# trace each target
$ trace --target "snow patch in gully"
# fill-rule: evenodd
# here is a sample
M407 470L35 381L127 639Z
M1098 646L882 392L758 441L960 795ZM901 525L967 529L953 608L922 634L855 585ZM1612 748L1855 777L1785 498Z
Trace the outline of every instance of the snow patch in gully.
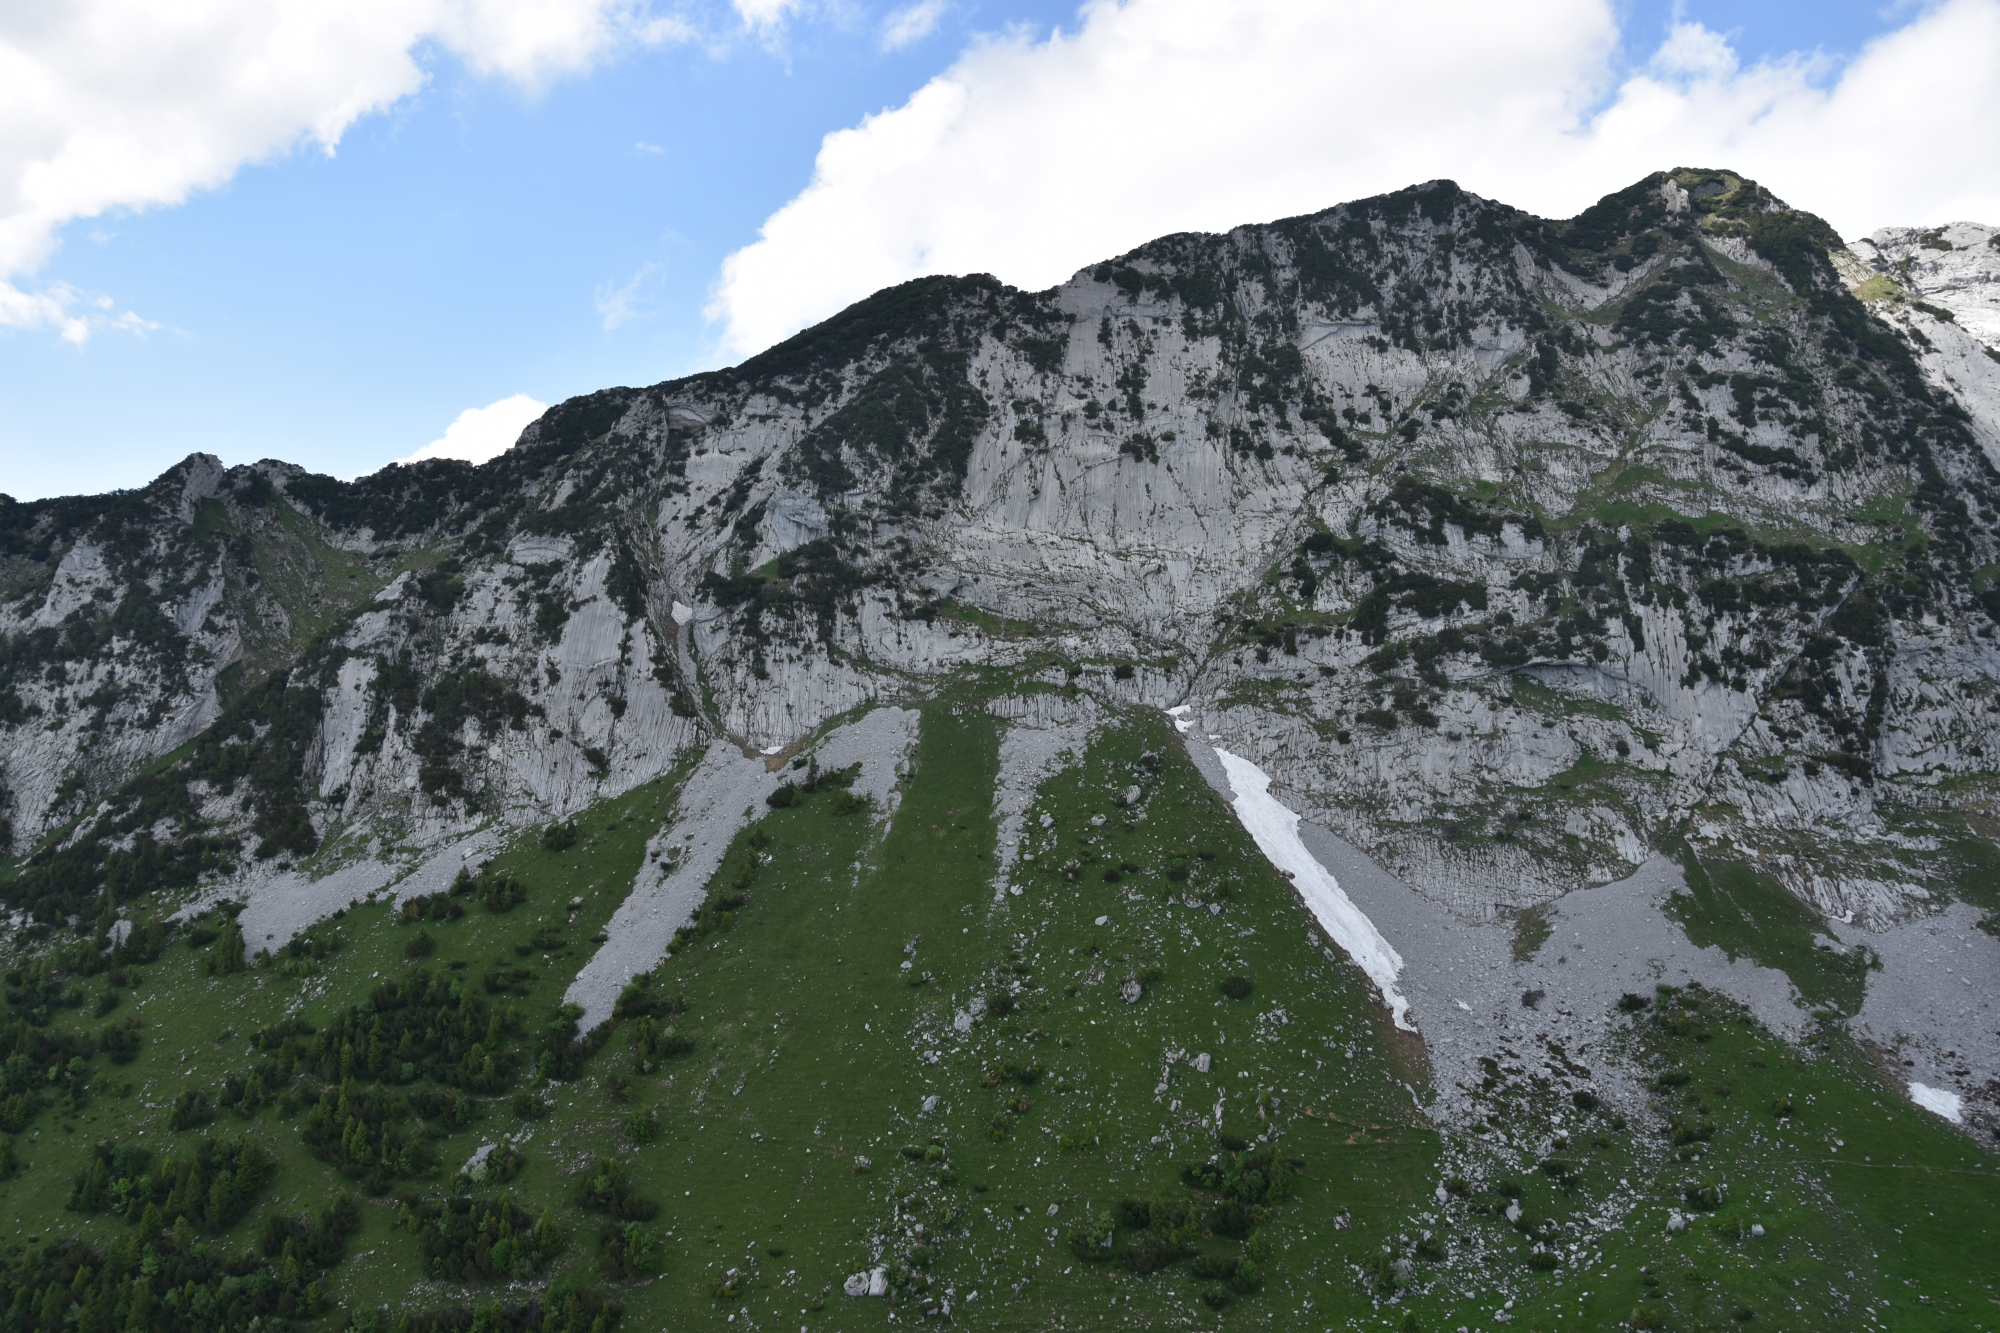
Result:
M1216 751L1235 795L1231 807L1267 859L1289 878L1324 931L1355 961L1380 991L1398 1029L1416 1031L1406 1017L1410 1004L1397 987L1404 959L1342 889L1332 874L1306 849L1298 834L1300 817L1269 794L1270 777L1255 764L1219 747Z

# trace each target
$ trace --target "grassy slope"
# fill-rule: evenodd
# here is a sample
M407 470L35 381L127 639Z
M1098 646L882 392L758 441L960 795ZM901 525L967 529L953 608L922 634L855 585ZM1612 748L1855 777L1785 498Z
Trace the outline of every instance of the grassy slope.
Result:
M572 1083L552 1085L548 1119L516 1121L504 1095L484 1100L479 1123L439 1143L447 1174L480 1143L527 1130L525 1171L504 1189L533 1208L555 1207L570 1242L546 1277L598 1281L597 1218L576 1207L583 1160L617 1153L663 1210L649 1226L665 1257L656 1280L616 1285L630 1328L683 1327L745 1315L758 1326L875 1327L949 1294L960 1322L985 1327L1325 1326L1458 1328L1513 1297L1518 1328L1602 1327L1645 1309L1664 1328L1720 1327L1748 1308L1761 1328L1858 1325L1858 1303L1886 1298L1882 1327L1957 1328L1982 1318L1999 1188L1993 1156L1901 1102L1838 1035L1794 1052L1707 998L1684 1035L1642 1013L1627 1039L1635 1060L1690 1075L1658 1096L1660 1120L1622 1127L1502 1068L1490 1092L1498 1147L1445 1148L1415 1114L1406 1082L1422 1085L1421 1053L1398 1045L1358 973L1324 957L1289 889L1258 856L1156 718L1129 719L1040 793L1019 895L993 899L998 724L970 698L932 704L889 831L820 792L747 828L716 878L721 888L749 879L742 907L660 970L696 1049L645 1075L617 1035ZM344 947L303 982L266 969L214 979L176 942L115 1012L153 1023L138 1061L102 1070L97 1098L75 1115L46 1111L20 1145L33 1167L0 1189L17 1229L0 1244L15 1256L29 1236L114 1236L125 1224L61 1211L89 1143L114 1134L163 1145L172 1096L243 1068L243 1036L301 995L314 1024L402 970L412 928L365 904L336 924ZM673 802L671 778L602 805L581 820L584 840L560 855L528 840L499 858L531 890L525 906L433 927L432 969L528 965L531 1026L552 1011ZM1212 1310L1189 1262L1144 1276L1076 1257L1068 1232L1125 1198L1185 1198L1179 1165L1223 1151L1213 1127L1218 1095L1227 1134L1249 1140L1265 1130L1303 1168L1254 1241L1204 1236L1206 1253L1261 1256L1264 1287ZM380 1200L331 1283L349 1309L430 1307L488 1295L420 1280L410 1242ZM182 1134L263 1134L282 1164L269 1200L226 1239L247 1244L267 1210L320 1207L338 1184L275 1109ZM929 1229L928 1291L901 1288L896 1307L839 1293L849 1272L910 1258L919 1223ZM1664 1215L1701 1184L1726 1186L1724 1204L1668 1242ZM1710 1139L1676 1147L1660 1127L1675 1112L1717 1122ZM971 1001L1019 987L1018 1011L955 1027ZM1573 1176L1536 1169L1559 1114ZM512 949L548 925L574 942L544 959ZM664 1126L657 1143L636 1148L623 1125L651 1109ZM1148 787L1145 819L1129 818L1111 797L1135 780ZM1157 1094L1168 1049L1213 1056L1208 1076L1176 1063ZM1523 1197L1526 1232L1505 1224L1503 1183ZM1237 974L1255 981L1247 999L1226 999L1218 983ZM1432 1195L1454 1170L1470 1178L1464 1197ZM1528 1267L1536 1243L1562 1256L1554 1272ZM1143 975L1146 994L1128 1005L1117 983ZM399 1183L398 1193L439 1194L442 1180ZM1163 757L1156 777L1136 765L1148 749ZM1620 1228L1581 1225L1611 1207ZM1449 1259L1424 1258L1427 1231ZM1757 1221L1769 1236L1729 1235Z
M1277 1095L1283 1145L1308 1161L1296 1199L1272 1207L1276 1269L1269 1291L1237 1300L1233 1312L1246 1324L1283 1323L1301 1301L1350 1302L1343 1256L1386 1228L1424 1178L1435 1149L1374 1039L1379 1011L1348 966L1329 964L1310 946L1289 890L1247 847L1226 811L1181 759L1160 779L1145 822L1090 828L1146 744L1166 751L1169 734L1152 724L1111 734L1040 802L1061 818L1062 859L1103 849L1143 870L1107 885L1100 863L1073 882L1049 871L995 909L991 806L998 728L983 712L929 709L904 802L879 845L861 820L835 815L825 794L769 816L747 834L720 875L731 880L760 832L769 855L732 930L705 940L663 970L688 1001L702 1047L646 1093L669 1127L661 1146L640 1152L639 1183L663 1203L674 1254L661 1281L632 1297L634 1312L674 1328L738 1304L756 1321L798 1318L829 1328L880 1325L883 1305L839 1294L846 1274L908 1254L913 1221L935 1231L928 1294L987 1327L1041 1327L1061 1315L1100 1311L1124 1324L1213 1319L1184 1271L1137 1279L1075 1258L1067 1230L1125 1196L1181 1195L1178 1162L1216 1152L1212 1131L1184 1132L1226 1091L1226 1122L1246 1138L1258 1128L1256 1097ZM1216 853L1195 878L1235 884L1222 913L1166 908L1168 855L1193 845ZM959 1040L954 1016L1016 976L1025 988L1018 1013L983 1019ZM1169 1047L1214 1053L1210 1076L1177 1067L1167 1096L1153 1094ZM1152 968L1163 974L1136 1005L1118 996L1117 981ZM1241 1002L1222 998L1219 981L1238 972L1258 978L1258 990ZM942 1139L943 1161L925 1166L900 1152ZM1002 1073L1039 1060L1046 1070L1030 1085ZM733 1300L714 1295L732 1267L745 1275ZM1283 1004L1292 1022L1278 1026L1258 1019ZM1353 1062L1329 1052L1346 1038L1358 1046ZM1332 1221L1344 1206L1356 1221L1343 1236ZM1173 1149L1149 1145L1178 1126Z
M1869 1306L1885 1328L1954 1329L1994 1325L1992 1252L2000 1234L2000 1160L1892 1094L1841 1029L1827 1024L1800 1049L1774 1040L1732 1003L1688 990L1656 997L1646 1010L1620 1022L1624 1052L1657 1080L1648 1114L1626 1126L1605 1110L1581 1112L1563 1094L1503 1059L1484 1098L1491 1115L1487 1144L1452 1155L1468 1190L1412 1220L1442 1239L1451 1264L1418 1262L1408 1301L1423 1328L1471 1326L1511 1298L1516 1325L1536 1330L1607 1327L1629 1319L1663 1329L1797 1329L1862 1327ZM1538 1244L1561 1258L1553 1271L1535 1271L1528 1257ZM1503 1218L1511 1194L1524 1205L1518 1226ZM1669 1132L1675 1118L1695 1132L1679 1143ZM1673 1210L1689 1220L1678 1235L1666 1227ZM1539 1166L1546 1157L1569 1165L1560 1176Z

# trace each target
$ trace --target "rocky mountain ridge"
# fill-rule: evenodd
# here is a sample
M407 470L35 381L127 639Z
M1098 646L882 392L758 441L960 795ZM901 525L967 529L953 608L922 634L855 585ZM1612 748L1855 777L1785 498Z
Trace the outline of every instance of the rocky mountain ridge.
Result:
M643 389L611 389L556 406L490 465L426 463L343 483L276 462L230 469L196 455L136 493L0 506L0 756L16 869L0 894L38 916L83 913L157 889L221 893L250 876L414 863L487 830L557 820L666 771L718 736L777 758L865 705L921 698L958 672L1009 681L1019 697L1191 710L1204 730L1273 774L1275 793L1464 916L1528 908L1687 844L1755 861L1826 916L1886 924L1966 879L1971 831L1991 816L2000 718L1995 526L2000 500L1992 228L1883 233L1848 248L1823 224L1727 171L1655 174L1564 223L1534 218L1439 182L1223 236L1168 236L1038 294L979 277L922 279L884 292L738 367Z

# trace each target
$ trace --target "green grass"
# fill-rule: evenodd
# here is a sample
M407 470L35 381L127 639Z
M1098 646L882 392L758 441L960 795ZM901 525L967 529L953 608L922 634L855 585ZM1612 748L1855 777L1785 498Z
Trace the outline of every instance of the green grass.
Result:
M817 1329L880 1325L882 1306L838 1293L847 1274L907 1255L914 1221L934 1232L928 1291L900 1294L913 1306L954 1291L956 1309L983 1327L1043 1327L1067 1312L1099 1311L1126 1325L1207 1314L1185 1264L1142 1278L1076 1258L1067 1231L1124 1197L1183 1196L1179 1164L1214 1154L1213 1098L1224 1096L1226 1129L1251 1138L1271 1119L1282 1145L1307 1161L1295 1199L1273 1206L1274 1243L1335 1234L1333 1214L1348 1209L1361 1244L1392 1223L1436 1152L1381 1038L1382 1012L1347 965L1328 963L1308 942L1301 910L1152 719L1109 734L1040 801L1059 817L1053 850L1040 851L1019 895L995 906L991 803L998 729L985 713L928 709L903 803L879 844L863 820L835 814L824 795L769 815L745 833L721 874L733 878L754 849L766 857L730 930L704 938L661 971L689 1005L700 1048L641 1094L668 1126L660 1144L639 1154L640 1187L661 1199L674 1253L661 1280L628 1298L643 1322L677 1328L739 1308L756 1323L797 1318ZM1338 1247L1315 1246L1313 1256L1271 1265L1265 1293L1236 1297L1233 1319L1277 1323L1302 1294L1352 1301ZM1146 746L1174 757L1155 783L1147 821L1091 827ZM1167 1048L1212 1052L1217 1068L1207 1077L1177 1065L1166 1096L1153 1094ZM956 1028L957 1015L1019 981L1019 1009ZM1165 906L1167 896L1206 891L1223 911ZM1255 978L1250 999L1227 1000L1218 983L1236 973ZM1119 980L1155 974L1137 1005L1119 997ZM926 1165L901 1151L935 1146L943 1159ZM741 1273L734 1298L715 1295L732 1267ZM1074 882L1050 866L1089 858ZM1042 1065L1031 1084L1005 1073Z
M1967 1329L1994 1325L1992 1248L2000 1236L2000 1161L1897 1096L1843 1032L1826 1026L1799 1049L1774 1038L1734 1005L1699 988L1647 997L1649 1008L1616 1022L1613 1043L1656 1080L1645 1115L1624 1124L1609 1108L1581 1110L1534 1078L1498 1082L1482 1097L1501 1129L1527 1148L1469 1157L1484 1170L1462 1201L1434 1211L1430 1227L1446 1241L1455 1271L1419 1261L1407 1300L1423 1329L1475 1326L1501 1304L1496 1288L1515 1299L1514 1326L1538 1332L1615 1327L1644 1307L1662 1329ZM1539 1128L1561 1113L1568 1141L1554 1150L1568 1170L1554 1177L1537 1163L1548 1149ZM1562 1256L1556 1271L1535 1273L1525 1258L1537 1242ZM1506 1225L1501 1182L1519 1190L1523 1225ZM1692 1132L1677 1144L1668 1129L1676 1117ZM1690 1202L1688 1192L1712 1186L1720 1198ZM1672 1209L1689 1221L1679 1234L1666 1229ZM1876 1325L1862 1318L1867 1305L1879 1306Z
M1688 888L1670 898L1666 909L1698 947L1718 946L1732 958L1747 957L1761 965L1785 972L1806 1002L1851 1015L1859 1011L1865 992L1868 963L1866 954L1821 944L1829 938L1822 919L1775 880L1740 862L1700 857L1689 849L1680 857Z
M1521 910L1515 917L1511 941L1511 952L1516 963L1524 963L1533 959L1553 933L1552 916L1545 905Z

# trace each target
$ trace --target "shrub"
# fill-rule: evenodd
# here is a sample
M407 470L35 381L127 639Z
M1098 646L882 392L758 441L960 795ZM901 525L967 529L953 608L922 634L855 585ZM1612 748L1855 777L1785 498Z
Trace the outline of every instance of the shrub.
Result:
M1197 1256L1191 1266L1191 1271L1195 1277L1206 1280L1226 1281L1234 1275L1241 1260L1236 1256L1204 1253Z
M123 1024L109 1024L99 1032L98 1047L116 1064L126 1064L136 1058L140 1050L142 1025L138 1019L126 1019Z
M660 1122L656 1112L651 1109L627 1117L624 1127L628 1137L636 1145L647 1145L656 1142L660 1133Z
M1254 988L1250 978L1239 975L1232 975L1223 979L1219 986L1224 995L1233 1000L1240 1000L1248 997Z
M635 1192L629 1177L615 1161L594 1157L587 1167L578 1204L587 1211L603 1213L618 1221L648 1221L659 1212L659 1204Z
M1648 1007L1649 1003L1646 997L1633 993L1628 992L1621 995L1617 1003L1617 1009L1624 1013L1635 1013Z
M1217 1234L1240 1238L1246 1237L1263 1221L1263 1211L1254 1205L1235 1199L1221 1199L1212 1204L1208 1218L1209 1228Z
M1126 1269L1137 1276L1157 1271L1182 1257L1151 1230L1137 1232L1119 1251L1118 1260Z
M155 1168L150 1150L108 1141L97 1144L88 1165L76 1175L67 1209L83 1213L112 1212L137 1225L151 1208L162 1218L186 1218L196 1229L222 1231L249 1211L275 1174L276 1161L260 1140L250 1137L227 1141L199 1139L191 1147L171 1154Z
M549 825L542 834L541 845L550 852L561 853L574 846L578 839L578 832L573 821L564 821Z
M418 933L404 944L403 953L406 959L415 960L429 956L436 948L435 940L425 931L420 929Z
M1112 1258L1115 1227L1112 1213L1107 1210L1072 1227L1067 1238L1072 1251L1078 1258L1092 1262L1100 1262Z
M387 1091L379 1087L364 1089L351 1078L336 1086L328 1085L309 1111L300 1133L307 1149L348 1177L365 1181L371 1193L386 1193L391 1178L428 1175L437 1167L434 1149L421 1139L414 1139L397 1124L404 1118L405 1107L393 1103Z
M525 887L511 875L505 872L493 872L483 878L480 893L481 902L490 913L505 913L517 905L526 901L528 896Z
M541 1270L561 1247L561 1234L551 1214L532 1215L510 1201L455 1198L443 1201L404 1199L396 1223L415 1228L419 1252L429 1273L455 1282L489 1281L523 1277Z
M599 1233L599 1242L606 1275L618 1281L653 1275L658 1266L657 1246L648 1229L638 1222L614 1223L607 1224Z
M175 1132L200 1126L213 1120L217 1110L205 1091L197 1089L185 1089L177 1098L169 1113L168 1128Z
M459 880L465 886L462 890L456 882L451 891L419 896L405 900L401 909L401 919L404 924L416 924L424 922L445 922L460 919L466 911L455 897L468 895L475 890L476 884L462 866Z

